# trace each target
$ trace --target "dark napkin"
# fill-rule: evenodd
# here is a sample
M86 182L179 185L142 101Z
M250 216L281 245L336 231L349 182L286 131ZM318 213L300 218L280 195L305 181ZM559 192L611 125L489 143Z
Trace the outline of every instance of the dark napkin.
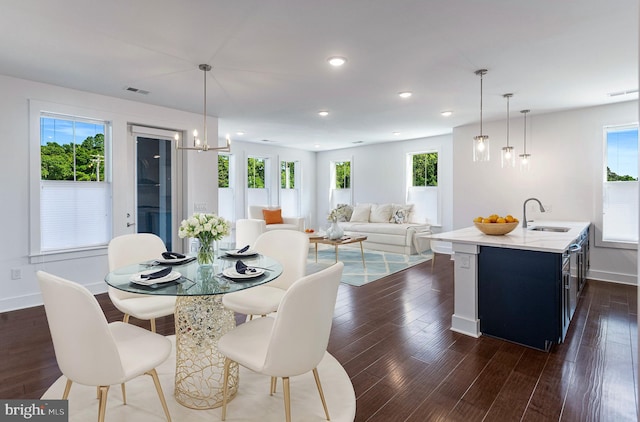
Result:
M251 245L246 245L246 246L238 250L237 253L243 253L249 250L250 246Z
M240 274L252 273L256 273L256 269L252 268L249 267L240 260L238 260L235 265L236 272Z
M151 273L143 274L140 275L141 279L149 279L149 280L161 278L170 274L172 270L172 267L167 267L160 270Z
M181 259L187 257L184 255L176 252L166 251L168 252L163 252L162 255L163 258L168 260L171 259Z

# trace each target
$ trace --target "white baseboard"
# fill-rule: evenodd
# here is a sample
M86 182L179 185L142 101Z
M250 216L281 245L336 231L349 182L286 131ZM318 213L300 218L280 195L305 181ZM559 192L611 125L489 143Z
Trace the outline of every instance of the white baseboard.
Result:
M43 301L40 292L26 295L0 299L0 313L33 307L42 305ZM85 285L94 295L107 292L107 285L103 282L98 282Z
M611 282L623 284L634 285L638 285L638 275L634 274L627 274L608 272L593 270L590 269L587 274L587 278L600 281Z

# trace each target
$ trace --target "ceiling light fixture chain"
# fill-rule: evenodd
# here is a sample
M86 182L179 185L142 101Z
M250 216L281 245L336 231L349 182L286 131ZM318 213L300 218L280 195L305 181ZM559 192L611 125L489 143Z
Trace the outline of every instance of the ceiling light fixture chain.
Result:
M473 161L489 161L490 157L489 140L488 136L484 135L483 130L483 76L487 73L487 69L480 69L476 71L475 70L475 74L480 76L480 135L474 137L473 154Z
M176 142L176 149L206 151L230 152L230 138L228 134L226 136L226 145L219 147L212 147L208 145L207 120L207 72L211 71L212 66L208 64L201 64L197 67L203 72L204 77L203 112L203 141L199 139L197 130L193 130L193 147L181 146L179 142L180 136L177 132L175 136Z

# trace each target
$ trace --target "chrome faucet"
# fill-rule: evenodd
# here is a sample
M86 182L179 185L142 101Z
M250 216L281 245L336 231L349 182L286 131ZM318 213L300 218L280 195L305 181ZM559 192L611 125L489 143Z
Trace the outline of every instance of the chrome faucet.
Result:
M524 201L523 208L523 219L522 226L523 228L527 228L527 227L526 206L528 201L536 201L539 205L540 210L541 212L545 212L545 210L541 202L541 201L536 198L529 198Z

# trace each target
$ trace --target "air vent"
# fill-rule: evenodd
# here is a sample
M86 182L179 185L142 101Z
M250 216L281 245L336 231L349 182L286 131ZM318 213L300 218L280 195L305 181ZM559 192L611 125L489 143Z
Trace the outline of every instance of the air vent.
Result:
M607 95L611 97L626 95L639 93L638 92L637 88L632 90L628 90L616 92L608 93Z
M126 87L125 90L136 93L140 94L145 95L149 94L149 91L144 90L133 87Z
M364 142L365 141L354 141L351 143L356 144L360 144Z

